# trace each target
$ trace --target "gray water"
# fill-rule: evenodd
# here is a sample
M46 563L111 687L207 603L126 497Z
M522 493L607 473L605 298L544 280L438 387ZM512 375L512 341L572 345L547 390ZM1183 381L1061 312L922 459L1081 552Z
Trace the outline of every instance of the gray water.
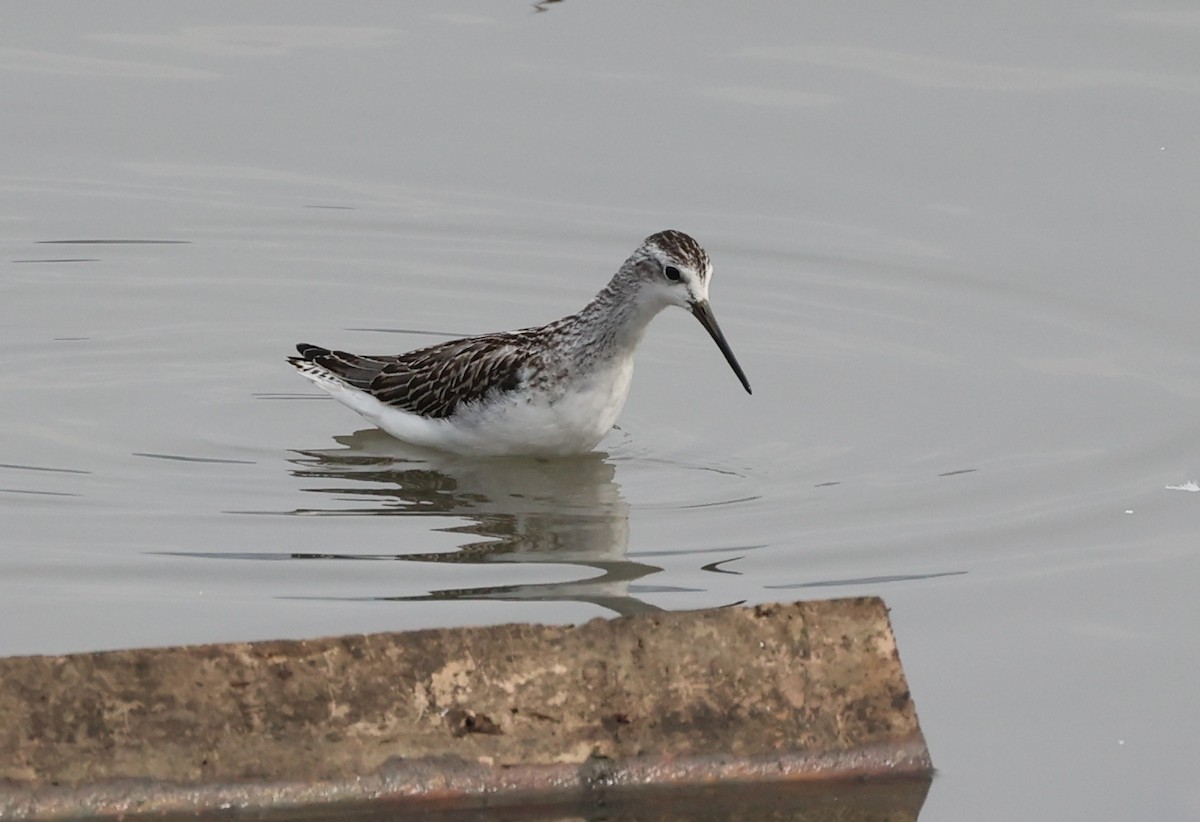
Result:
M886 598L938 774L921 819L1200 818L1194 749L1200 640L1200 496L1189 483L1200 480L1200 16L1189 3L831 4L601 3L567 0L537 9L523 2L434 4L203 3L14 4L5 10L0 59L0 654L27 654L524 620L564 622L645 610L869 594ZM698 323L674 310L652 324L620 425L593 455L574 460L473 462L412 451L318 394L282 361L299 340L369 353L397 352L456 335L540 324L580 308L644 236L669 226L693 233L714 257L713 307L756 392L747 397Z

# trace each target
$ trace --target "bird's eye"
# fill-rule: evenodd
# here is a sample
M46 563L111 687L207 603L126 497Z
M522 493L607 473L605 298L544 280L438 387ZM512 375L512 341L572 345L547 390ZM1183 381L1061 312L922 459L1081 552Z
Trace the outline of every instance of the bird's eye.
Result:
M675 282L679 281L681 278L681 272L676 266L666 266L663 270L664 276L669 280Z

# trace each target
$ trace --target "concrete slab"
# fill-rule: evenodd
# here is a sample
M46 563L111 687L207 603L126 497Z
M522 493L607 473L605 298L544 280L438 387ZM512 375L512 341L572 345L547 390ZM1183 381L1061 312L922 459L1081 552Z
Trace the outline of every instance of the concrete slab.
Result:
M69 817L232 808L297 808L372 800L470 806L484 799L576 794L621 785L694 785L726 780L808 780L929 774L932 768L882 600L867 598L631 616L573 626L511 625L336 637L315 640L238 643L0 660L0 813L7 817Z

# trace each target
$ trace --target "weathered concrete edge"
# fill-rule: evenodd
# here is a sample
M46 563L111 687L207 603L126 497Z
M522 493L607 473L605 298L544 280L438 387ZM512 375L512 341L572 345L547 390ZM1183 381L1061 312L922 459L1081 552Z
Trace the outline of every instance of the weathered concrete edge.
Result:
M390 808L435 808L443 810L522 802L533 799L570 801L604 789L629 786L684 787L724 781L755 782L825 781L933 776L933 766L924 740L919 732L908 738L841 751L797 752L758 758L712 756L679 758L637 757L620 760L593 759L582 764L526 765L503 767L443 757L415 760L391 760L374 773L348 779L313 782L271 781L185 785L136 779L109 780L76 787L27 787L14 783L0 784L0 817L7 819L70 819L237 810L283 810L368 802L388 803Z

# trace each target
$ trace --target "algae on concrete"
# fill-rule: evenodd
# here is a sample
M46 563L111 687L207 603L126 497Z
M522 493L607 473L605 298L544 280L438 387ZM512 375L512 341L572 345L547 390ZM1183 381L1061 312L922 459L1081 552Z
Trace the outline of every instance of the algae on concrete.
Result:
M0 811L18 815L183 810L232 804L248 808L382 797L468 797L503 791L551 791L600 784L682 784L727 779L773 779L928 773L931 767L884 606L876 597L632 616L575 626L511 625L335 637L315 640L236 643L0 660Z

